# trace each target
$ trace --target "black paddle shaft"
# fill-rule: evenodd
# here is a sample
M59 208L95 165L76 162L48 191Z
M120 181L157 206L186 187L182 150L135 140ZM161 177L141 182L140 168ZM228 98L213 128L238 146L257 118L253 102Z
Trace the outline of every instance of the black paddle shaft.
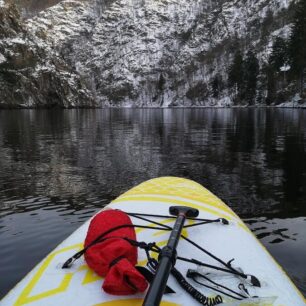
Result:
M175 264L176 258L176 248L178 244L184 224L186 217L194 218L198 216L199 212L198 210L193 208L182 206L171 206L169 209L170 214L177 216L176 221L172 230L167 244L161 251L159 257L159 261L156 273L153 281L150 286L147 294L144 301L143 306L157 306L159 305L166 287L168 278L172 268Z

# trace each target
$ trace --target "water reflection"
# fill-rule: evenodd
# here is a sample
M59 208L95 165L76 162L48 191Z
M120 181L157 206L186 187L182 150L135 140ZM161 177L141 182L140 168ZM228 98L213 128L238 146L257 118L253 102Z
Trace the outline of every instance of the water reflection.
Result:
M306 215L306 164L305 160L306 130L306 112L302 110L254 109L145 109L141 110L115 109L111 110L89 110L39 111L32 110L0 111L0 258L5 258L5 264L0 264L0 274L7 273L12 276L3 284L0 280L0 295L4 293L40 259L95 211L126 190L143 181L154 177L168 175L180 176L192 179L204 185L223 199L242 217L247 218L249 225L264 242L268 239L267 246L271 251L277 246L285 246L290 254L304 233L301 228L291 235L291 223L272 228L261 222L261 217L272 219L279 218L293 220ZM300 275L301 266L291 267L289 255L281 262L303 288L306 282ZM23 263L15 264L13 256L7 254L24 252L26 244L31 251ZM306 251L305 243L299 250L299 256L304 258ZM277 259L282 258L281 249L277 248L274 254Z

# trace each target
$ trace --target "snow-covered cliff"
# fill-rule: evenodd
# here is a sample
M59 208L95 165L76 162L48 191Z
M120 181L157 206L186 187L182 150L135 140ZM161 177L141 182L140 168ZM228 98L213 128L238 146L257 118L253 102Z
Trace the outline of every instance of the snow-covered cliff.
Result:
M211 81L217 74L226 82L229 64L238 48L245 52L251 48L256 53L260 63L265 62L271 50L273 39L277 36L288 37L290 30L290 16L294 0L218 0L214 1L200 0L90 0L86 1L66 0L41 12L34 18L21 22L12 5L6 4L1 0L0 13L8 16L13 13L16 25L8 24L0 28L0 83L6 91L0 93L0 104L42 105L47 104L58 104L64 106L107 106L111 105L128 106L211 105L224 105L232 103L229 90L223 87L217 98L211 95Z

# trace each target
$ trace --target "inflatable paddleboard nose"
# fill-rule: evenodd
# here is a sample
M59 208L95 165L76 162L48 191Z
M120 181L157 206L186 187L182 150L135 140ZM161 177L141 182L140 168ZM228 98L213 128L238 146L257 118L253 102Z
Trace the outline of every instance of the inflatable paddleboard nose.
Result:
M183 214L188 218L194 218L198 216L199 214L199 213L198 209L196 209L186 206L172 206L170 207L169 208L169 212L171 215L178 216L179 214Z

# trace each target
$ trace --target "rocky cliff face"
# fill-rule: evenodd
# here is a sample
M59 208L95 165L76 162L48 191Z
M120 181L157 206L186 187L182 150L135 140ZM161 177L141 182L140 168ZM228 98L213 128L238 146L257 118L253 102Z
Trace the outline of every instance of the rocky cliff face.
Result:
M211 83L216 74L226 81L228 66L238 48L245 52L251 48L257 55L260 65L266 61L272 46L273 38L277 36L288 37L290 30L290 16L294 0L220 0L216 1L198 0L116 0L64 1L40 13L22 24L14 7L2 2L0 10L6 21L0 29L0 82L5 90L0 93L0 103L16 103L30 106L34 105L57 104L63 106L158 106L181 105L232 105L231 92L226 88L221 88L217 98L211 94Z
M83 84L80 77L51 47L47 48L45 45L41 45L38 36L31 34L27 27L21 19L19 13L13 3L0 1L0 72L0 108L7 107L50 107L54 106L71 107L93 106L95 105L89 92Z

